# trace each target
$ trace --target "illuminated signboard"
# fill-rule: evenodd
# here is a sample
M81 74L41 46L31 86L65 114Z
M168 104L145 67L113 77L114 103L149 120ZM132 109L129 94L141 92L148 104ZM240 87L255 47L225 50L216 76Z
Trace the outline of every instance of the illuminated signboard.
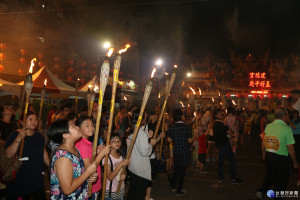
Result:
M264 89L271 88L270 81L266 80L266 74L264 71L263 73L257 72L253 72L249 73L249 75L250 80L249 83L249 87L256 88L260 88Z

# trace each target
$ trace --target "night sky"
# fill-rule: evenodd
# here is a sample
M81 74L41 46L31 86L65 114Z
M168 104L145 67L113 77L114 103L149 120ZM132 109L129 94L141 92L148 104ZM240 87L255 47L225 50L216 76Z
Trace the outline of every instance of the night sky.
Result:
M41 12L35 16L44 15L50 17L56 13L52 10L62 10L67 19L61 20L76 25L77 30L67 30L71 32L79 32L83 37L78 42L81 46L77 45L72 49L87 49L98 54L99 45L100 41L111 40L114 44L119 45L129 42L138 50L141 64L150 70L156 58L160 57L165 60L165 65L171 66L175 63L184 65L189 58L202 58L211 55L224 60L229 59L229 51L233 50L236 54L246 56L250 53L255 56L261 55L270 49L270 57L275 59L284 57L292 54L299 55L300 51L300 11L300 1L296 0L212 0L112 0L73 0L63 1L49 1L49 8L45 10L45 14ZM33 19L35 15L30 13L31 7L21 20L16 26L22 26L26 19ZM19 7L10 7L7 12L26 11L24 4ZM50 41L46 49L54 48L55 41ZM66 27L56 27L55 33L61 31ZM48 27L47 22L41 26ZM58 48L66 48L65 44ZM68 20L68 13L72 17Z

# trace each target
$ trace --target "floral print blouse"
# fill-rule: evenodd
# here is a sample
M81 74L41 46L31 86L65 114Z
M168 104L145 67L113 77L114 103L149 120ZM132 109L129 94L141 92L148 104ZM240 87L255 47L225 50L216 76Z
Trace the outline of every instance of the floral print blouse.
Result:
M84 167L84 163L82 158L81 157L79 151L78 153L78 157L75 155L67 151L63 150L57 150L54 156L53 156L51 164L50 177L51 188L50 195L51 200L84 200L88 199L88 182L87 180L78 188L72 193L70 195L66 195L62 192L54 166L56 161L60 158L63 157L70 159L73 165L73 178L79 177L85 170Z

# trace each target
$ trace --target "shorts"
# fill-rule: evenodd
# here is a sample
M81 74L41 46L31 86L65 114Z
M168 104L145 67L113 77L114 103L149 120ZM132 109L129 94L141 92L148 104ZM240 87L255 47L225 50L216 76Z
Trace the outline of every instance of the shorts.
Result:
M214 137L215 136L208 135L208 142L215 142Z
M204 154L198 154L198 161L204 164L206 163L206 153L202 153Z

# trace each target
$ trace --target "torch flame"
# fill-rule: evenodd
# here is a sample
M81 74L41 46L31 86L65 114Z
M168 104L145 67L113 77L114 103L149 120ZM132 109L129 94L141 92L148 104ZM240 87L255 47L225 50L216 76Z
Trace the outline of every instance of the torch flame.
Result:
M110 48L107 53L106 56L109 57L111 56L114 50L114 48Z
M235 106L236 104L234 100L233 99L232 102Z
M166 72L165 73L166 76L170 74Z
M221 107L223 105L221 101L220 103Z
M130 44L126 44L125 48L118 51L119 54L121 54L127 51L127 49L131 47Z
M124 95L124 100L127 101L126 95L125 97Z
M32 73L34 65L34 63L35 63L37 59L35 58L34 57L31 61L31 65L29 69L29 73Z
M178 66L177 65L173 65L175 66L173 67L177 69Z
M200 97L202 93L201 94L201 89L199 88L198 87L199 91Z
M160 100L160 96L161 97L160 92L158 97Z
M196 93L192 87L189 87L192 91L195 96L196 94Z
M196 112L194 112L194 116L196 117Z
M93 87L90 83L88 86L88 88L92 88Z
M212 98L212 102L214 102L215 101L213 97Z
M44 80L44 84L46 87L47 83L47 79Z
M187 94L187 98L189 98L189 94Z
M151 78L153 78L156 71L156 68L154 68L151 75Z
M188 107L190 107L190 104L188 104Z
M97 84L94 88L95 93L99 88Z
M219 98L220 96L220 91L219 93Z
M180 101L181 106L184 107L184 104Z

